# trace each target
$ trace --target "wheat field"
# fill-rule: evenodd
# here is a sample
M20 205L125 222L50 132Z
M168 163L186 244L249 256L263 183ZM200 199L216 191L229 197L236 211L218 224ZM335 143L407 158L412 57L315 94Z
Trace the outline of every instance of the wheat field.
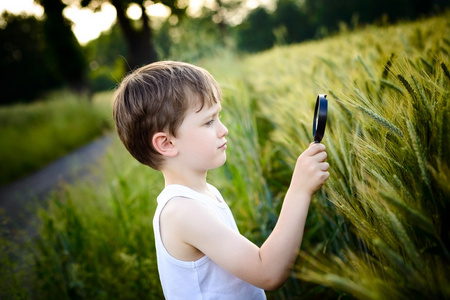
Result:
M317 94L327 94L329 105L327 129L322 143L326 144L331 178L314 197L310 210L301 251L291 277L282 289L267 294L269 299L397 299L450 298L450 239L448 217L450 208L449 99L450 17L447 13L437 17L392 26L363 28L353 32L342 32L326 39L290 46L279 46L269 51L245 57L229 54L197 62L215 76L224 91L222 120L229 130L228 162L222 167L209 173L209 181L219 188L230 205L242 234L260 245L274 226L297 157L312 141L312 118ZM151 224L157 196L163 185L162 175L136 163L117 140L104 159L99 181L79 182L65 187L51 196L49 207L39 209L41 220L41 238L30 243L26 265L14 266L14 282L27 281L37 299L162 299L156 264ZM17 283L7 287L17 294L24 293Z

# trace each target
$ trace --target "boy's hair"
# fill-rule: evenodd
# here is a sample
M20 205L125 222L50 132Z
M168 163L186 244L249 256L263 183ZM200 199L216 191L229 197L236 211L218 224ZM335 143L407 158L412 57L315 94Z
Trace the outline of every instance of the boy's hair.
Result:
M221 89L210 73L202 68L186 63L170 61L161 61L141 67L125 77L114 94L113 116L118 134L122 142L133 157L143 164L147 165L157 170L161 169L163 162L163 156L153 148L152 138L156 132L165 132L176 137L177 131L182 123L189 108L200 107L198 111L202 109L204 105L210 106L221 101Z

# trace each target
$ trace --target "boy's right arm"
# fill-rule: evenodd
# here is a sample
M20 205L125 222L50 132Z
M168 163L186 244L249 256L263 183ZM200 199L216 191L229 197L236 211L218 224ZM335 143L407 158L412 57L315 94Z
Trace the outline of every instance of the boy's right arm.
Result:
M311 199L313 195L324 183L330 176L328 171L329 165L326 161L327 156L324 145L312 143L306 151L298 158L290 186L285 197L277 224L269 237L260 249L261 260L274 262L270 267L270 271L279 276L273 283L275 288L279 287L285 282L288 277L297 257L301 244L306 220Z
M326 158L325 146L321 144L311 144L309 148L298 158L290 186L287 192L278 221L273 231L260 248L238 233L232 230L220 221L209 209L195 201L178 201L177 208L167 219L176 230L171 233L181 240L186 245L191 246L200 251L226 270L245 281L267 290L275 289L281 286L288 277L297 257L300 247L309 206L312 195L318 190L329 177L328 169L329 165L325 162Z

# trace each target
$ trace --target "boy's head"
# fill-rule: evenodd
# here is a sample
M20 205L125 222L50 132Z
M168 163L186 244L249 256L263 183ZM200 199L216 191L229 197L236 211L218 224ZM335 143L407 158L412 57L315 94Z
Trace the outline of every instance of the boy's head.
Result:
M124 78L114 94L113 115L119 137L132 156L140 162L157 170L161 169L163 162L163 156L153 147L152 138L155 133L165 132L173 136L177 136L177 131L184 119L188 109L198 107L199 112L205 105L208 107L215 103L221 101L221 92L219 86L210 73L199 67L187 63L168 61L162 61L147 65L136 70Z

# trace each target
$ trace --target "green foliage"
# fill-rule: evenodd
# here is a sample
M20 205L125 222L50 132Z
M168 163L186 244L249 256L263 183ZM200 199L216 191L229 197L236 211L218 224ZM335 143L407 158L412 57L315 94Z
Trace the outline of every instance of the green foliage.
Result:
M0 105L10 104L18 101L29 102L35 99L42 91L60 86L62 83L61 79L57 77L53 69L49 67L52 58L43 37L43 28L42 21L38 20L34 17L15 16L5 12L1 15L0 19L7 24L3 27L0 26L0 68L2 71L0 74L0 87L2 94L0 101Z
M111 118L109 114L110 108L109 100L102 100L99 94L91 103L87 99L81 100L77 96L68 92L58 92L49 95L46 99L30 104L18 104L0 108L0 158L2 165L0 176L0 184L4 184L27 174L44 166L53 160L86 143L101 135L104 131L112 127Z
M120 27L116 24L107 32L101 34L99 38L90 42L83 48L84 54L89 65L90 73L89 71L88 78L90 87L93 92L113 90L125 73L127 69L127 63L126 58L128 52L121 33Z
M268 49L274 45L275 41L275 36L273 31L274 23L272 15L263 7L258 7L249 14L242 24L237 27L238 35L237 42L239 49L241 49L250 52L256 52Z
M0 212L0 217L2 220L2 225L0 228L0 298L5 299L28 299L29 293L26 283L29 282L29 274L32 274L34 265L33 264L30 255L30 249L24 246L23 240L20 239L23 236L9 229L6 219L1 210Z
M218 25L211 21L213 11L204 8L202 16L195 18L184 18L176 22L170 18L166 20L158 31L155 38L155 44L161 59L167 59L193 62L203 58L209 57L221 51L227 44L229 37L223 36Z
M232 208L242 233L260 245L273 228L297 158L312 140L311 127L314 102L318 93L329 94L329 121L323 142L327 147L331 178L313 199L298 261L292 276L281 290L268 293L268 299L320 298L397 299L450 298L450 267L449 262L450 238L448 229L450 162L449 150L450 128L447 121L450 117L448 64L450 51L448 14L419 22L380 28L371 27L355 33L347 33L324 40L287 47L278 47L270 51L240 59L231 55L198 62L217 78L224 91L223 121L229 128L228 160L224 166L210 173L210 181L219 187ZM156 197L163 185L161 175L137 163L116 140L110 151L97 182L80 182L52 195L49 208L41 211L42 237L35 245L32 287L38 298L125 299L162 298L156 267L151 223Z

